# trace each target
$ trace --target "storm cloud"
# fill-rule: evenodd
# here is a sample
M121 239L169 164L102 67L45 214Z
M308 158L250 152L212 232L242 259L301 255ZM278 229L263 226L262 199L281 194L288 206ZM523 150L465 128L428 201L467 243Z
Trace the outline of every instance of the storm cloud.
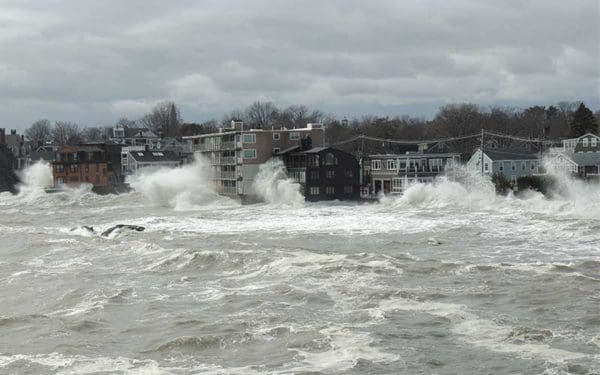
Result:
M84 125L110 124L122 116L137 118L159 101L172 100L179 104L185 121L198 121L249 105L253 100L269 100L279 105L306 104L338 115L389 112L422 115L441 104L466 101L484 105L509 103L515 105L550 104L563 100L583 100L594 109L600 107L600 16L599 1L508 1L476 0L436 1L215 1L41 1L4 0L0 5L0 127L24 128L39 118L76 121Z

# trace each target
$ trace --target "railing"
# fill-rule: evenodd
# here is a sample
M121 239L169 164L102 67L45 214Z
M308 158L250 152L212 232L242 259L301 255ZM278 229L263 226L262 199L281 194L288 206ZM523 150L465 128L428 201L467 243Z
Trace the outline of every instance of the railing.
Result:
M220 149L223 150L234 150L235 148L235 142L231 141L232 142L222 142L220 145Z
M235 171L220 171L219 174L221 179L236 179L237 177L237 175Z
M238 193L237 188L236 186L222 186L221 188L222 194L229 194L234 195Z
M236 157L223 157L222 160L222 164L225 165L235 165L237 161L236 162Z

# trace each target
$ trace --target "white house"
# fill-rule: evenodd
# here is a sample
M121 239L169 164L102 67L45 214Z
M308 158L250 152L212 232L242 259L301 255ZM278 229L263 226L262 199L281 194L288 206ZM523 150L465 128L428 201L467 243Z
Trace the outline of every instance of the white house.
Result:
M149 168L156 168L165 167L174 168L180 166L182 163L181 157L170 151L156 151L134 150L127 151L127 161L124 173L131 174L138 174L141 170Z

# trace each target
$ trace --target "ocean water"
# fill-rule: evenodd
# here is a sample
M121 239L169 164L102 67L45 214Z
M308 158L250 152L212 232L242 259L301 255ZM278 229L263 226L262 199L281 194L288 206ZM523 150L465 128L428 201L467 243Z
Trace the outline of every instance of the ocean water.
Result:
M600 187L562 179L562 189L551 200L533 192L517 197L496 197L489 182L475 179L463 184L448 181L411 187L404 196L366 204L336 202L309 204L298 198L297 186L281 177L281 165L265 171L256 186L267 203L246 206L215 194L207 187L203 165L199 162L176 170L158 170L131 180L135 192L114 196L97 196L84 188L48 195L41 188L50 179L47 166L37 165L26 171L20 195L0 194L0 374L189 374L600 374ZM143 232L121 229L102 237L101 232L119 223L146 227Z

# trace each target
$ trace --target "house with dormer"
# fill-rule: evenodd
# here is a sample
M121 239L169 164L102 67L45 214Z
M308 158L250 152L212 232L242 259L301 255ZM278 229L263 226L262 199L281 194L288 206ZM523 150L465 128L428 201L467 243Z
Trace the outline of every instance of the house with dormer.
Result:
M552 147L544 157L545 161L549 168L553 170L575 175L584 178L596 177L600 175L600 136L591 133L587 133L577 138L566 139L562 141L562 147Z

